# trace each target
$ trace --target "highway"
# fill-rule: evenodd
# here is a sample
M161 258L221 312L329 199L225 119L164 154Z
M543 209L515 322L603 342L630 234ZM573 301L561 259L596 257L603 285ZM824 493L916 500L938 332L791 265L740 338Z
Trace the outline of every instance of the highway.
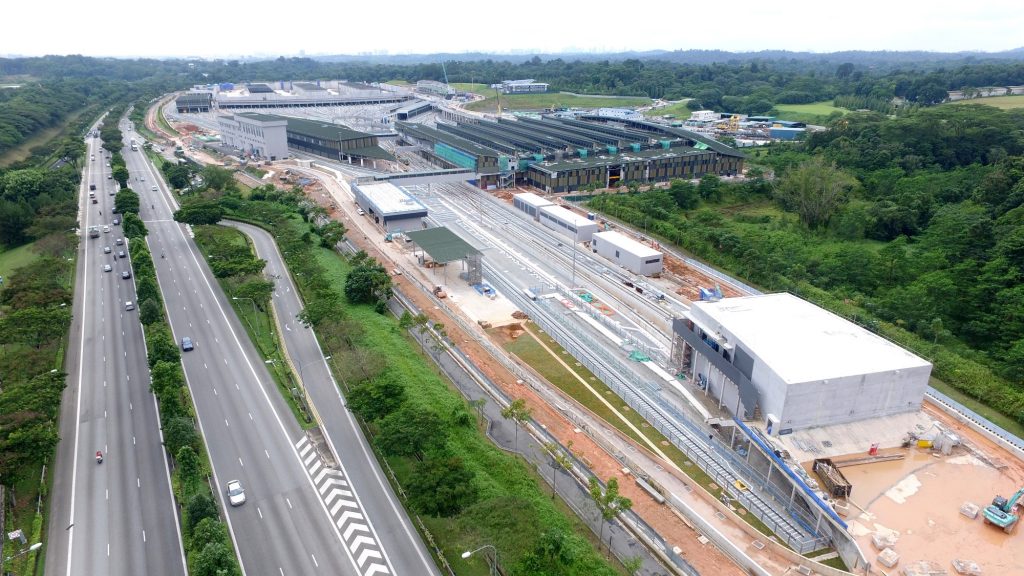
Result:
M116 257L119 250L131 248L114 242L121 237L121 227L112 224L114 182L98 139L88 138L80 204L81 243L79 247L72 324L67 356L68 385L63 395L59 442L55 464L45 573L49 576L88 574L123 575L185 573L185 563L154 396L150 392L146 350L137 310L125 310L125 301L135 301L134 280L121 278L121 271L130 269L130 259ZM105 229L98 238L87 238L89 225ZM99 450L105 454L104 462L98 465L93 455ZM89 198L89 184L95 185L96 205ZM111 265L111 271L103 272L103 265Z
M356 523L350 538L362 535L375 540L378 549L394 569L395 574L426 575L439 573L401 504L394 494L364 437L351 414L346 408L338 387L329 370L314 333L298 324L293 320L303 307L280 253L270 234L260 228L243 223L227 222L251 238L258 256L267 261L266 274L276 279L276 289L272 301L284 329L282 333L287 354L303 383L309 400L318 414L322 429L333 454L342 457L335 468L347 482L351 493L338 496L350 500L351 510L365 517L365 521Z
M347 483L324 468L283 399L188 233L187 228L171 220L176 205L161 177L140 152L125 152L133 186L140 192L142 211L165 305L176 342L187 335L195 342L195 350L181 353L183 366L212 465L214 484L245 573L283 576L313 574L355 575L398 574L378 550L372 537L352 536L352 522L359 520L340 499ZM239 479L246 491L247 503L234 508L227 505L223 487L230 480ZM135 133L125 132L126 141Z

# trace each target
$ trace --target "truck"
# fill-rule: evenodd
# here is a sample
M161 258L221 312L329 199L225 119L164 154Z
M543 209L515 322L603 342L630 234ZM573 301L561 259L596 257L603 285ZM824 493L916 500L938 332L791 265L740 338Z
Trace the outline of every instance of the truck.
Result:
M91 226L88 230L89 238L98 238L100 235L99 227L97 226Z

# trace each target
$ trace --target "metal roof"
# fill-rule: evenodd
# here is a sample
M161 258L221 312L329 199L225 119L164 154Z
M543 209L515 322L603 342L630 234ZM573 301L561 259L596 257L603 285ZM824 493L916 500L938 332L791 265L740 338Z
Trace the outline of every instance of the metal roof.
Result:
M437 227L424 230L405 232L408 237L430 255L433 260L441 263L445 263L463 259L470 255L480 253L476 249L446 227Z
M241 117L261 122L282 121L286 121L289 120L285 117L272 114L265 114L253 112L240 112L233 115L237 117Z
M326 140L349 140L374 136L371 134L360 132L338 124L288 117L288 130L293 132Z
M596 155L585 158L571 158L559 162L548 161L531 164L530 168L549 173L553 173L568 170L597 167L634 162L683 157L690 155L702 153L702 151L687 147L676 147L667 149L653 149L636 152L627 152L611 155Z

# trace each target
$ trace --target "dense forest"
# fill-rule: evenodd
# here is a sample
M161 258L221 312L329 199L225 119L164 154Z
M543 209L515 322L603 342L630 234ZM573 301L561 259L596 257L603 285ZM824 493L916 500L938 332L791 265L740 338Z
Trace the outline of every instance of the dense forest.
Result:
M669 189L624 195L602 195L591 201L590 206L634 223L769 290L788 290L816 300L916 349L936 363L936 374L976 397L984 398L1006 414L1024 423L1024 140L1024 110L1005 111L985 106L942 106L894 119L872 113L854 113L834 121L827 131L813 134L806 143L774 147L765 155L750 159L754 166L745 182L731 186L709 176L697 186L677 181ZM990 387L1001 382L998 399ZM952 350L960 359L946 356Z

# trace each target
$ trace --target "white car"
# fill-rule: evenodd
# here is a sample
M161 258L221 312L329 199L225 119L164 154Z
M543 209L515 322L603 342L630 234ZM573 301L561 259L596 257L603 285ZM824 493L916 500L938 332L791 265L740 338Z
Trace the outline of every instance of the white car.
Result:
M106 272L111 272L112 268L110 264L106 264L105 266L104 264L103 271Z
M231 506L239 506L245 503L246 499L245 493L239 480L231 480L227 482L227 488L226 490L229 502Z
M105 226L107 225L103 226L102 231L105 233L109 233L110 231L110 230L109 226Z

